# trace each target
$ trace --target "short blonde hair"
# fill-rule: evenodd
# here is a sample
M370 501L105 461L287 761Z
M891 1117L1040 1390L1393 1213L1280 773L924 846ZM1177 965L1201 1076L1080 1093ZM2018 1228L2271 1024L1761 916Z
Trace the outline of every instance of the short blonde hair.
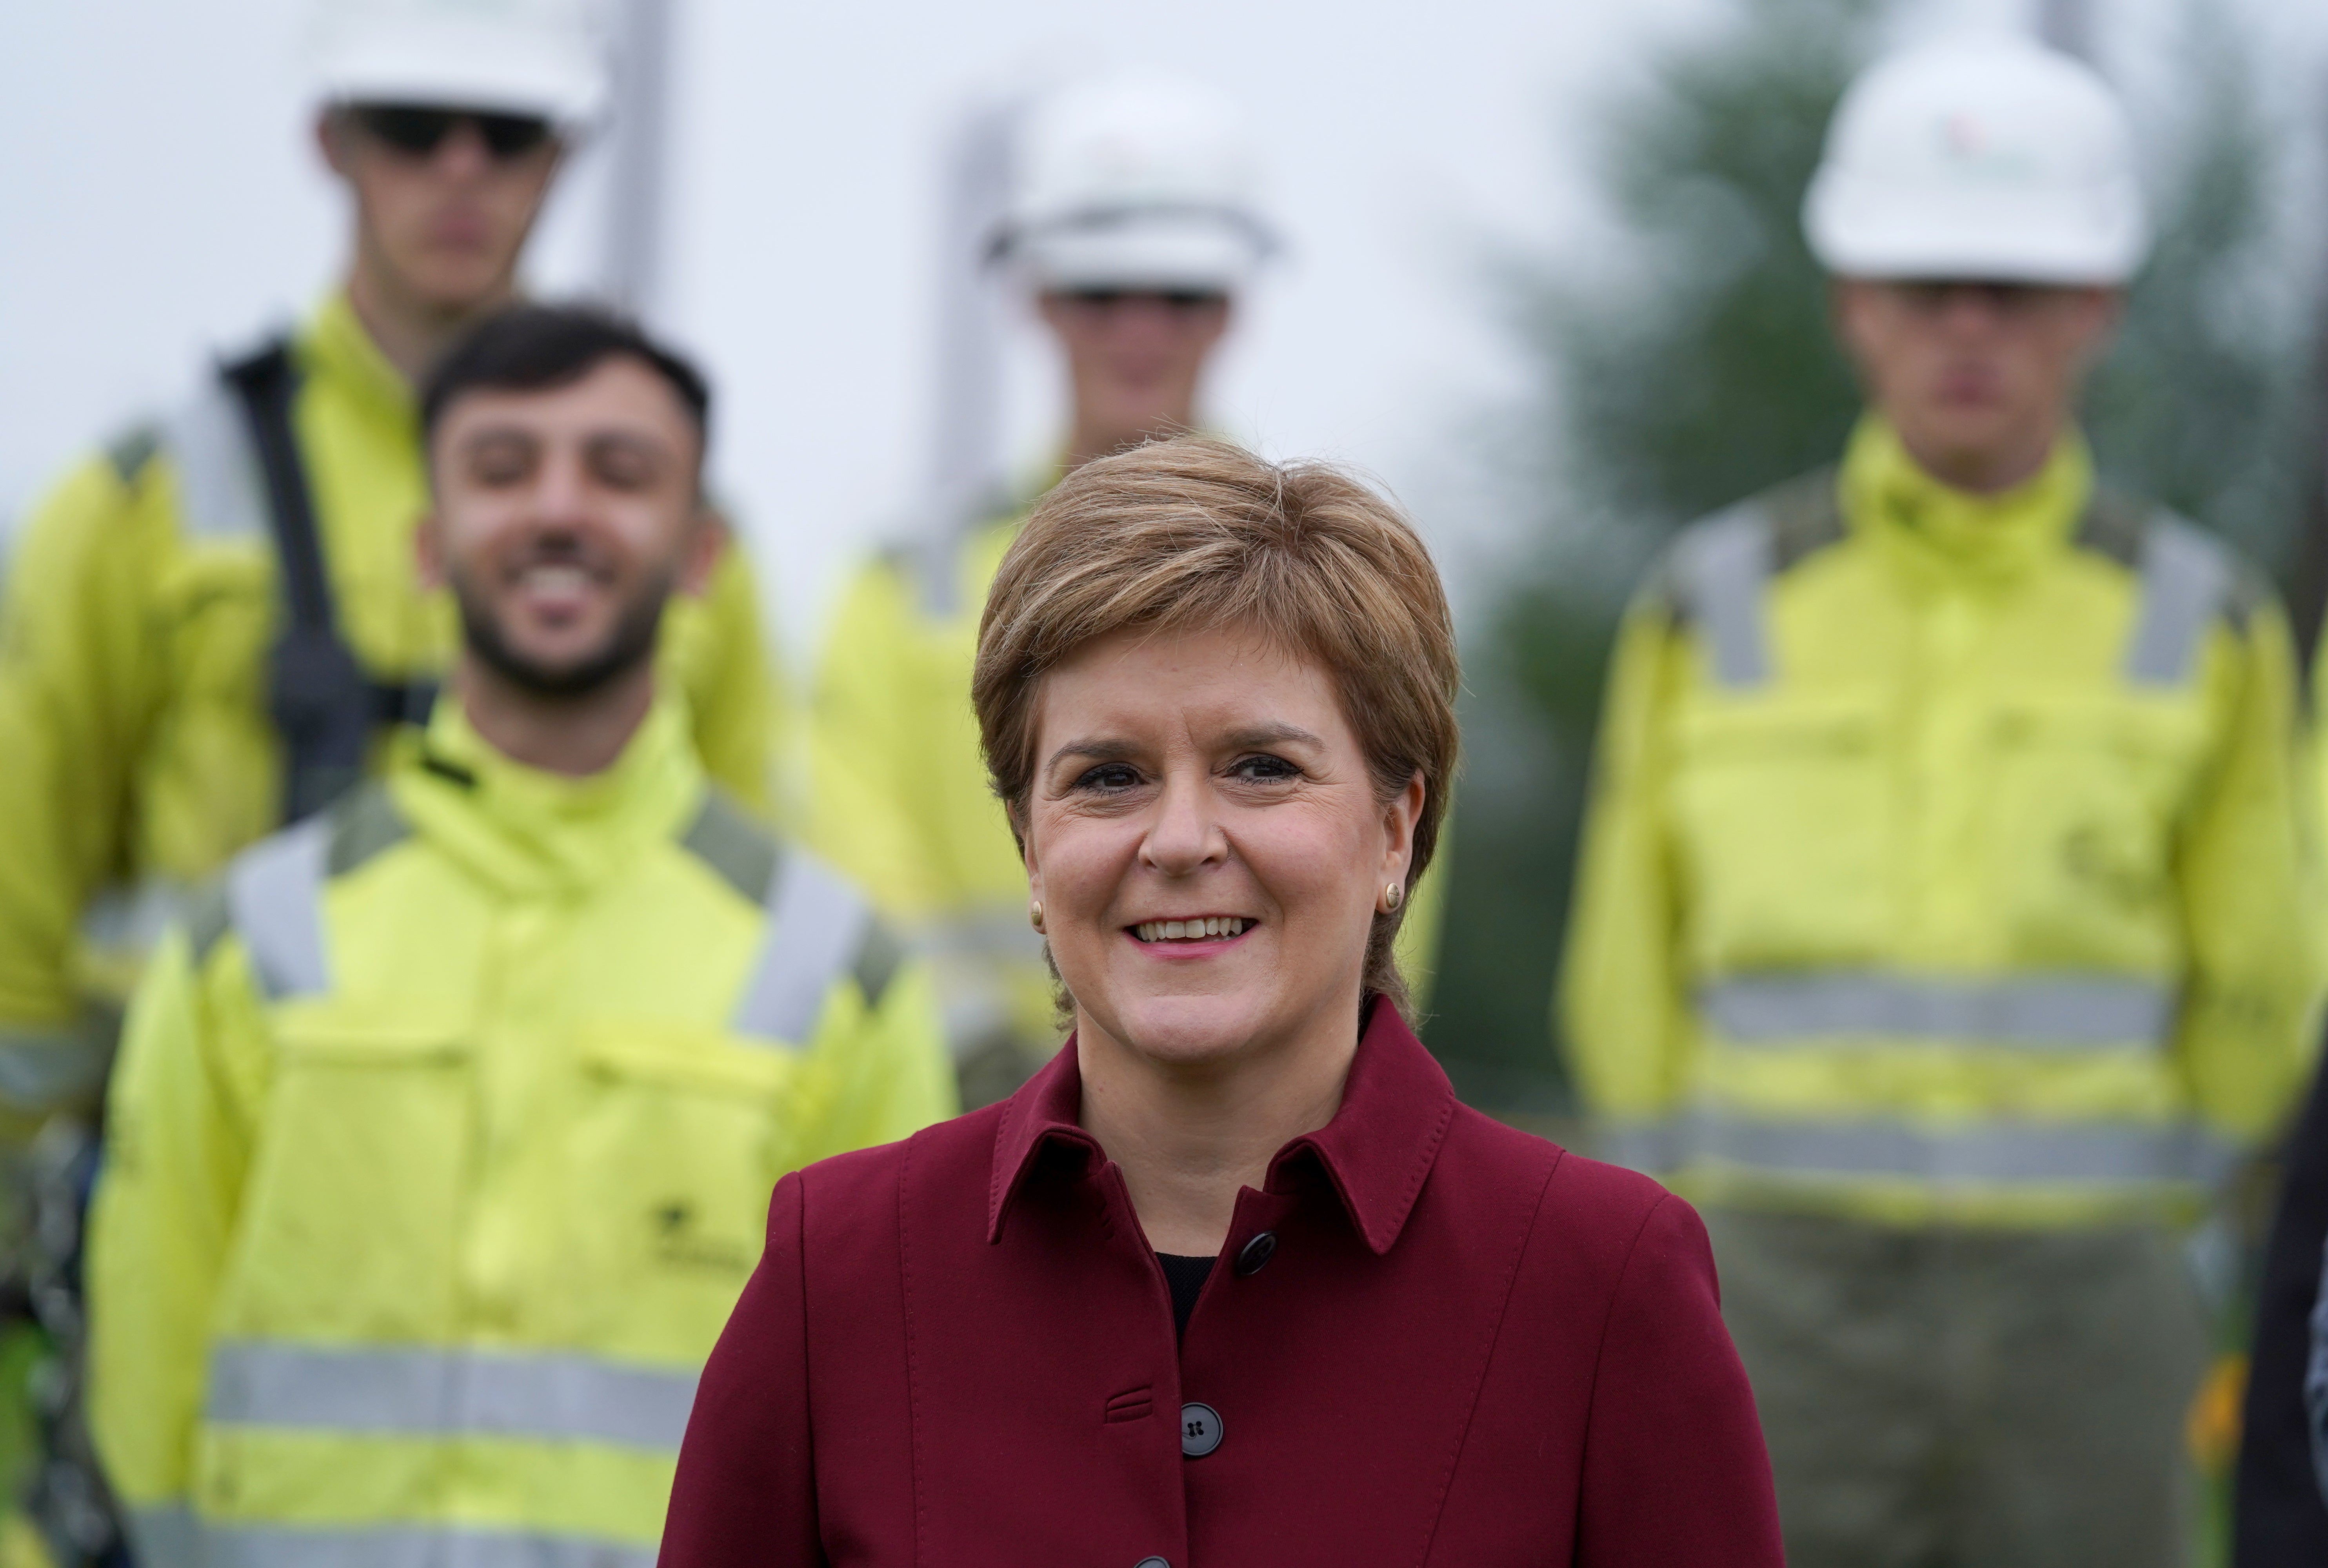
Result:
M1410 894L1431 863L1458 754L1458 664L1452 622L1441 579L1421 538L1395 505L1348 473L1323 463L1273 464L1223 440L1187 437L1156 442L1083 465L1037 507L1002 561L981 620L972 694L990 780L1021 836L1034 777L1037 696L1045 676L1087 642L1131 627L1179 633L1244 623L1328 670L1366 756L1376 798L1386 807L1419 772L1426 789L1406 882ZM1409 1003L1392 946L1410 898L1390 913L1376 912L1368 940L1364 984L1406 1012Z

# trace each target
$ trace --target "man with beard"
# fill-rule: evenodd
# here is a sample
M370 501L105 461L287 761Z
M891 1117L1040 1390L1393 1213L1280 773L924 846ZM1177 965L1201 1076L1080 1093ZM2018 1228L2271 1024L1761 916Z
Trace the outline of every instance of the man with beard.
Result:
M0 617L0 1121L85 1109L100 1091L120 1006L153 940L192 890L257 838L310 814L385 761L387 731L418 724L454 652L454 617L411 574L412 531L427 504L415 393L440 354L518 294L523 247L568 154L605 120L606 43L590 0L313 0L310 90L315 150L348 198L344 268L295 331L229 352L174 406L131 424L70 472L27 518ZM673 605L662 638L665 678L687 694L690 727L710 771L746 805L764 811L778 703L747 561L728 550L701 595Z
M899 1137L953 1109L931 978L890 939L850 882L765 833L706 779L681 700L652 657L667 599L704 591L721 550L699 490L709 394L692 368L625 325L587 312L523 308L490 321L439 366L421 402L434 505L417 538L421 576L457 603L463 639L446 695L378 781L241 855L156 957L132 1006L110 1106L114 1143L91 1218L92 1428L148 1568L187 1563L652 1563L696 1375L758 1255L769 1190L781 1172L830 1153Z

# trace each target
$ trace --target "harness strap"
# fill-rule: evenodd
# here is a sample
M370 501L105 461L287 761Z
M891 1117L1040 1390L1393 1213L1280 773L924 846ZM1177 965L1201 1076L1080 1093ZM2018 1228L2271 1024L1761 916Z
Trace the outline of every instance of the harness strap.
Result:
M423 722L436 692L434 683L386 684L370 680L340 633L313 502L291 422L298 377L286 341L277 338L243 359L221 366L221 378L239 402L262 483L266 516L278 559L287 616L269 655L270 713L286 745L285 820L295 824L316 813L359 779L371 734L382 724Z

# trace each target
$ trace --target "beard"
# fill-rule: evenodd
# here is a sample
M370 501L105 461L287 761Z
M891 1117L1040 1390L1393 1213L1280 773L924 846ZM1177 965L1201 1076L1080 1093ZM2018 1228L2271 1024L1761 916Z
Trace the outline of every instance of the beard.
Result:
M467 649L497 675L533 696L570 701L587 697L634 671L652 658L665 606L675 587L675 573L666 569L650 576L624 605L605 640L596 648L570 659L551 664L527 657L514 646L492 611L486 597L458 570L448 574Z

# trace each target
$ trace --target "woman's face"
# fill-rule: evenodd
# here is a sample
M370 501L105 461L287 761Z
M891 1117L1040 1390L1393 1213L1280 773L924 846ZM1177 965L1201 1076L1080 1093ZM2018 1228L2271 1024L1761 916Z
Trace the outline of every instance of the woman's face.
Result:
M1403 882L1424 789L1419 775L1388 807L1376 801L1360 744L1325 668L1235 627L1174 635L1131 630L1093 641L1047 675L1037 696L1037 764L1024 826L1029 873L1056 965L1078 1004L1078 1024L1156 1061L1197 1067L1348 1027L1356 1013L1370 925L1386 883Z

